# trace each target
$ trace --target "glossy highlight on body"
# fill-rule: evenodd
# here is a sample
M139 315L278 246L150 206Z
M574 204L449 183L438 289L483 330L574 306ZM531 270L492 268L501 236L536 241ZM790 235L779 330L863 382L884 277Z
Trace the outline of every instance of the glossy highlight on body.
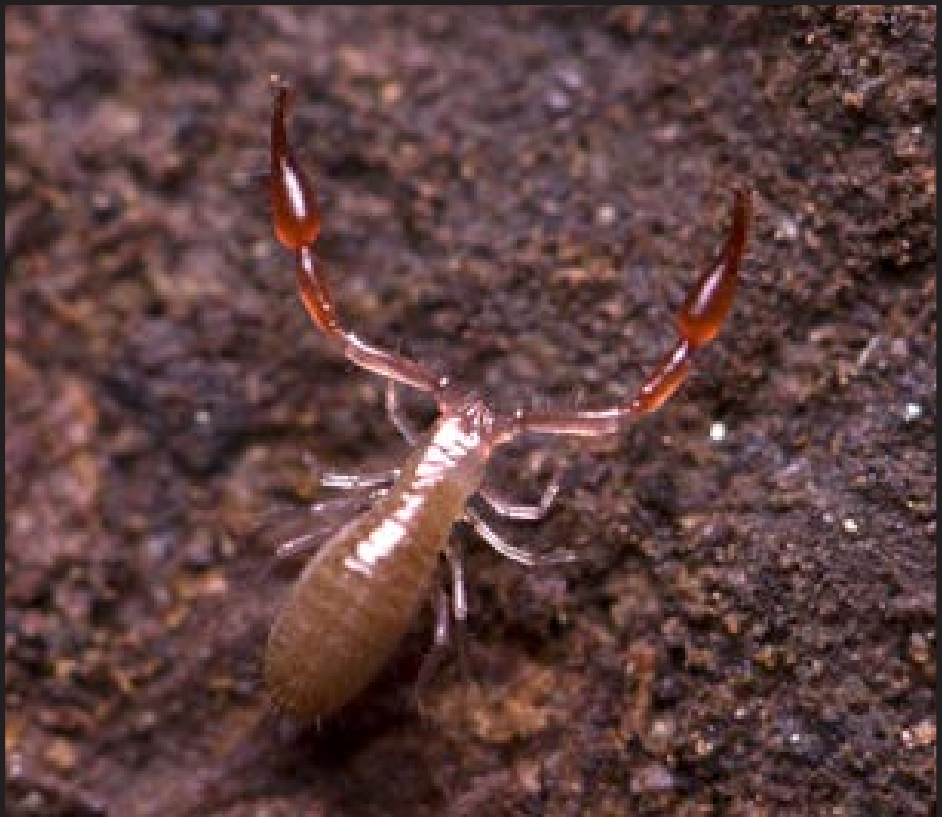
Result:
M263 672L274 703L303 721L325 718L354 698L374 678L406 632L423 601L433 590L441 556L451 568L450 608L443 585L437 588L436 646L444 644L452 618L461 624L467 614L463 560L448 536L454 524L463 520L500 553L527 566L572 562L574 553L564 550L537 555L504 541L469 498L477 496L490 511L510 518L536 520L546 513L559 488L558 476L548 485L540 502L530 506L509 501L485 484L487 462L495 449L528 432L589 437L618 433L631 421L662 406L687 378L696 352L715 337L731 309L751 214L751 194L735 190L729 236L719 253L694 284L678 316L679 339L640 386L635 396L622 404L594 409L517 411L507 417L495 414L480 397L453 386L452 380L407 357L371 345L347 330L337 315L325 267L313 249L322 224L312 188L290 149L286 123L295 93L286 82L273 77L275 100L271 131L271 195L275 235L295 257L296 280L303 306L334 349L361 368L386 378L389 416L415 449L402 466L372 477L333 476L337 487L370 487L379 493L371 508L342 528L311 557L277 613L266 648ZM425 432L415 431L400 413L396 387L407 386L427 393L436 403L439 419ZM282 548L283 554L306 549L311 543L305 537Z

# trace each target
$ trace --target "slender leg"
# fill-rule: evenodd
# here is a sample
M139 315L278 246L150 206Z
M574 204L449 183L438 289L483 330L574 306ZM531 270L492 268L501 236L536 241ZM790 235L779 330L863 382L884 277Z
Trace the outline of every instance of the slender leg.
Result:
M316 518L310 522L305 522L304 527L310 528L303 533L290 537L277 546L264 575L271 573L275 567L295 559L308 558L327 541L337 529L337 515L340 511L348 518L354 518L367 509L372 501L386 493L388 489L374 489L367 497L346 495L316 503L308 508L307 512ZM324 514L325 518L317 519L317 514ZM292 522L297 523L297 517L292 517Z
M449 637L449 620L451 615L448 596L443 586L439 585L436 599L436 620L433 644L424 658L416 679L413 692L415 697L417 707L422 710L421 693L440 665Z
M276 549L273 559L273 563L280 563L293 558L309 555L324 543L324 538L319 532L300 535L280 544Z
M452 596L453 614L456 622L466 622L468 610L463 560L463 554L458 544L453 543L446 549L445 553L452 575Z
M310 558L327 540L329 535L319 530L294 537L278 545L273 556L268 559L262 574L262 580L267 581L278 571L284 570L288 563L297 560Z
M479 513L470 507L466 507L464 518L487 543L504 556L512 560L529 567L537 567L575 562L578 557L573 551L561 549L541 554L535 554L510 544L503 540L498 533L487 524Z
M352 494L334 497L311 504L308 508L310 514L318 514L326 512L338 512L343 510L349 514L357 514L366 509L371 502L389 493L390 487L376 487L370 489L366 497Z
M398 478L401 470L394 468L383 471L361 474L345 474L328 471L318 474L318 482L325 487L350 490L369 489L381 489L391 486ZM306 453L303 457L304 461L313 471L317 472L321 469L314 457Z
M440 588L437 596L436 619L436 623L434 635L434 646L437 648L444 648L448 642L450 627L450 616L448 595L444 588Z
M321 476L320 483L326 487L355 490L360 489L380 489L387 488L395 482L400 473L400 469L391 469L387 471L373 473L352 475L328 472Z
M467 637L467 621L468 609L463 555L461 547L457 542L452 542L445 552L451 571L452 610L454 618L456 642L462 676L466 681L471 678L468 642Z
M535 521L541 519L545 516L558 494L564 470L557 466L549 483L544 490L541 499L536 503L517 503L502 496L494 489L482 486L477 493L496 513L502 516L513 519Z
M404 439L411 445L415 445L417 441L419 432L414 427L405 416L398 398L398 390L396 381L391 379L387 381L386 394L386 404L387 412L391 420Z

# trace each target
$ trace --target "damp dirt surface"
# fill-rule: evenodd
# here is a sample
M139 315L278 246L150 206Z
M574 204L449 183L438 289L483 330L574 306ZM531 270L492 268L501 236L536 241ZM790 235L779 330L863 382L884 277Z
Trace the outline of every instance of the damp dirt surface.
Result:
M748 8L173 8L167 7L6 7L5 802L10 815L351 815L927 815L935 808L936 14L932 7ZM603 405L625 400L675 338L673 319L686 287L726 234L733 185L753 189L756 213L733 314L678 395L658 413L603 441L528 438L495 457L487 481L518 500L535 500L557 461L566 464L562 492L544 521L494 523L518 547L578 549L577 564L530 570L502 558L460 527L452 534L467 552L470 620L424 688L413 685L431 640L430 604L377 682L335 718L303 729L271 711L258 669L268 627L298 565L271 562L277 545L305 531L323 539L369 499L321 487L324 472L373 472L397 464L408 448L384 413L384 383L337 358L307 319L295 293L291 258L273 239L266 183L272 72L298 86L291 136L316 185L325 216L320 244L343 321L366 339L411 355L485 392L497 407ZM421 398L405 402L416 423L431 419Z

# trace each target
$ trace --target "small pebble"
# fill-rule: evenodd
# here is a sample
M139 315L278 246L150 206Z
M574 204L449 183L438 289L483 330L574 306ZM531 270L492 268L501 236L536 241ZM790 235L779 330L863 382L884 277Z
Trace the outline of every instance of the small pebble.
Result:
M788 242L794 241L798 238L799 230L797 222L792 218L786 216L779 220L774 232L774 237L777 241Z
M906 338L894 338L890 343L890 352L893 356L903 358L907 357L909 353L908 344Z
M558 113L565 112L570 106L570 100L568 95L560 89L552 89L546 93L545 100L548 108L552 111Z
M922 664L928 663L930 656L930 650L928 641L922 633L916 632L911 634L909 641L909 653L910 657L915 663Z
M51 741L45 752L45 759L52 765L64 772L73 770L77 761L77 756L75 746L71 741L57 737Z
M865 95L859 91L845 91L842 95L842 101L846 107L853 109L851 110L859 111L863 109L865 101Z
M581 73L573 66L568 66L561 68L558 72L558 77L561 83L568 89L572 91L577 91L582 89L584 85L584 79Z
M631 781L631 793L636 794L647 794L671 791L675 786L674 777L668 768L658 763L653 763L639 769Z
M8 779L14 779L22 776L23 772L23 756L18 752L14 751L7 753L6 764L6 768Z
M659 145L668 145L676 143L681 135L681 129L679 124L675 123L669 123L654 130L652 134L652 140Z
M926 719L912 727L903 729L900 734L901 740L907 748L911 749L929 746L935 743L936 737L936 726L931 720Z
M617 216L617 212L614 206L607 204L603 204L598 207L596 211L596 221L601 226L609 226L615 223Z
M649 732L649 738L663 742L673 738L676 732L676 725L670 717L661 717L655 719L652 723Z

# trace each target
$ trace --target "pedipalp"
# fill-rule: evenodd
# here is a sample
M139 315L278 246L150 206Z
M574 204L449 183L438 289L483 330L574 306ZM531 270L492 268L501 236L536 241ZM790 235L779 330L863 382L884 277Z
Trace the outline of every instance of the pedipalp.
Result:
M295 159L287 137L287 117L294 98L294 89L277 77L272 77L276 90L276 99L271 131L271 182L270 187L275 233L281 243L296 255L296 279L302 301L309 315L325 336L351 362L375 373L429 393L442 407L445 403L448 380L405 356L370 345L343 327L336 313L324 265L314 252L313 245L320 232L321 218L313 190L299 162Z
M525 432L590 437L617 433L628 422L658 409L673 395L689 374L694 354L713 339L730 310L738 278L738 271L744 252L751 212L751 194L743 189L735 189L730 233L724 245L713 261L702 273L687 295L677 317L680 337L672 350L665 354L640 387L635 397L626 404L602 409L527 411L518 411L512 418L503 421L498 435L500 445Z

